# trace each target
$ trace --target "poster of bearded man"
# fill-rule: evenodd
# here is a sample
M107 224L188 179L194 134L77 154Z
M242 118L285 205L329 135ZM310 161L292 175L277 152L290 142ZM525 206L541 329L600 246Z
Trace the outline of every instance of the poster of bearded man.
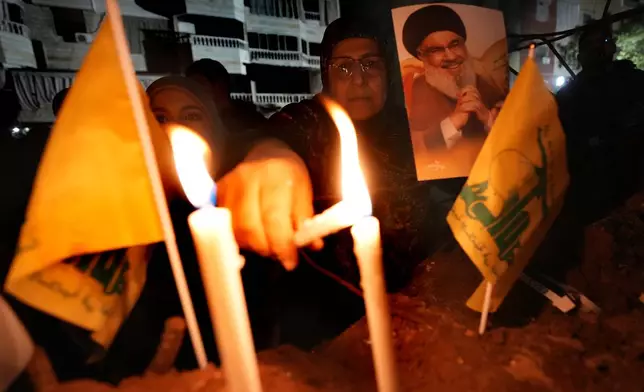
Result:
M507 42L503 16L500 11L474 6L446 3L425 4L399 7L392 10L398 55L417 172L418 180L430 180L460 177L467 177L509 91L509 76Z

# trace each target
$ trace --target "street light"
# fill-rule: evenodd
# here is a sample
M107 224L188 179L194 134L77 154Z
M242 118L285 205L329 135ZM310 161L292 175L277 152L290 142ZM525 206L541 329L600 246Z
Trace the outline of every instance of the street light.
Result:
M562 87L566 82L566 78L563 76L558 76L555 81L556 88L557 87Z

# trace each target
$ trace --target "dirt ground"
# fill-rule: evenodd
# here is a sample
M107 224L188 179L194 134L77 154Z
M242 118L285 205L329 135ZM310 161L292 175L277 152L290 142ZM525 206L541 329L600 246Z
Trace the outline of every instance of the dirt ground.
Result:
M602 308L599 314L574 311L564 314L543 301L541 297L519 282L499 313L491 316L488 333L481 337L477 335L478 315L464 307L464 301L480 281L480 275L458 249L436 255L421 266L412 284L403 294L392 297L394 339L401 391L644 391L644 204L639 198L606 219L585 229L582 263L568 272L566 281ZM259 354L264 391L292 392L353 391L376 391L366 323L363 319L336 338L308 354L289 346ZM124 391L155 390L188 391L225 390L223 376L219 370L213 368L206 371L128 379L117 389ZM99 390L78 383L61 386L61 391L80 391Z

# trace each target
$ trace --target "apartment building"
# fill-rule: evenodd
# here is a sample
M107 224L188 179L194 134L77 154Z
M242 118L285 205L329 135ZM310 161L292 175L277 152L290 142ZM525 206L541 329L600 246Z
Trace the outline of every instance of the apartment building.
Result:
M319 47L326 25L340 16L338 0L191 0L166 2L154 0L119 0L134 66L144 87L163 75L182 72L193 61L204 58L212 58L222 62L232 76L234 98L250 101L267 111L307 98L320 90ZM100 0L0 0L0 58L5 78L0 87L14 90L22 108L21 121L28 123L53 121L50 102L57 92L70 85L105 15L104 1Z

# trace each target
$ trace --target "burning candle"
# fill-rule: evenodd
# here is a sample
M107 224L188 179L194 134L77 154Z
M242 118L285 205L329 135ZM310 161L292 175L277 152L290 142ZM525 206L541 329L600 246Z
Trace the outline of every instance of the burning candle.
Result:
M303 247L318 239L352 226L362 218L371 215L372 206L365 180L361 169L359 160L357 138L354 127L349 117L340 106L330 100L324 100L325 104L333 119L340 135L341 143L341 165L342 169L341 178L342 200L322 213L304 222L302 226L295 235L294 242L297 247Z
M189 216L188 221L193 237L214 330L229 391L240 392L248 392L261 391L261 387L258 368L240 272L244 262L233 235L231 215L229 209L214 207L216 186L208 171L206 163L210 153L207 143L195 133L183 127L177 126L172 128L170 137L179 180L189 201L198 209Z
M378 388L379 392L392 392L398 390L398 384L392 338L391 319L389 312L383 270L379 220L372 215L372 205L365 179L360 166L355 128L348 115L339 105L327 100L325 104L339 132L341 141L342 194L343 200L309 222L311 226L318 224L325 229L308 230L319 233L329 228L339 230L352 225L351 232L354 243L354 250L360 273L373 358ZM324 225L320 224L323 219Z

